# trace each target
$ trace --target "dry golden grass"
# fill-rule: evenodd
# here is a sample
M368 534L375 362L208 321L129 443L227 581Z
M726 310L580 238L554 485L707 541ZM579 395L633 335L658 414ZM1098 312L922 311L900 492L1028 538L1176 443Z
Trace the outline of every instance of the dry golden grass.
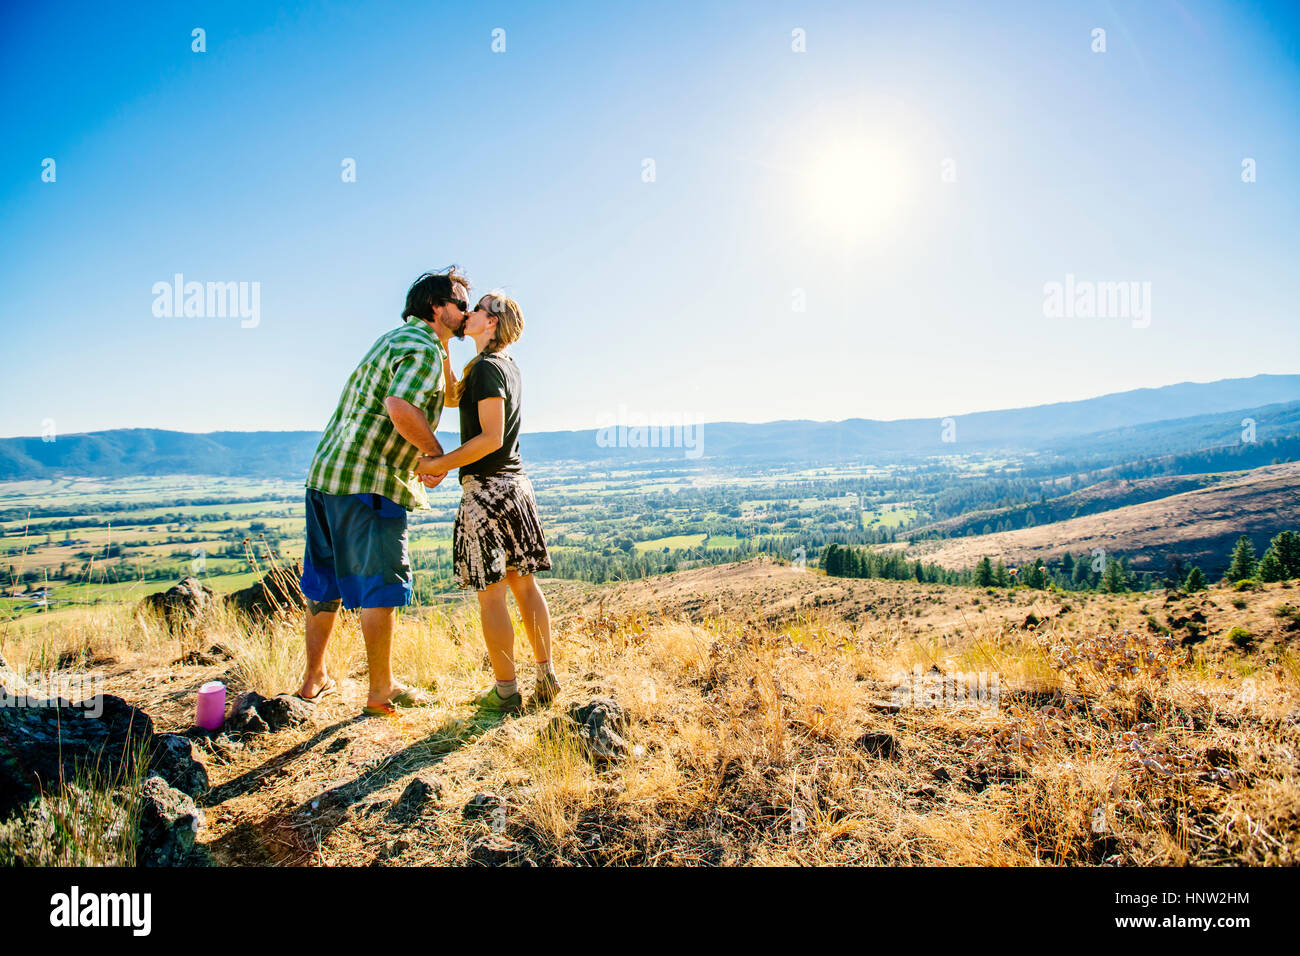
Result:
M642 606L604 614L598 598L556 612L555 657L566 690L557 703L505 719L477 714L466 701L490 680L472 603L405 613L394 642L398 676L435 691L435 703L389 720L356 720L364 692L364 653L354 617L343 614L328 660L344 691L319 705L315 724L275 735L203 745L213 783L203 844L215 862L293 865L462 863L486 859L530 859L541 864L948 864L1003 865L1296 863L1300 852L1300 677L1283 606L1300 604L1300 588L1273 586L1241 596L1218 590L1164 603L1164 596L993 595L967 588L888 584L891 599L922 600L945 625L903 625L897 614L846 622L827 605L763 624L759 605L693 619ZM5 631L4 653L46 662L69 650L88 660L105 650L119 662L108 670L112 690L145 707L164 729L184 729L192 717L193 689L212 676L269 694L294 689L301 671L300 621L256 627L223 615L182 641L121 610ZM584 756L572 732L552 723L567 705L612 696L628 713L626 759L602 766ZM895 707L899 680L940 681L978 672L999 689L996 707L950 698L937 707ZM397 799L415 778L436 779L437 798L413 816L398 814ZM1188 644L1164 622L1204 608L1206 639ZM176 666L186 646L223 648L232 658L211 666ZM463 809L478 792L501 797L505 811L468 817ZM1222 635L1238 617L1259 637L1253 646L1236 647ZM531 670L521 636L521 682L530 688ZM996 615L982 609L1009 602L1013 612ZM1042 624L1022 624L1031 607Z

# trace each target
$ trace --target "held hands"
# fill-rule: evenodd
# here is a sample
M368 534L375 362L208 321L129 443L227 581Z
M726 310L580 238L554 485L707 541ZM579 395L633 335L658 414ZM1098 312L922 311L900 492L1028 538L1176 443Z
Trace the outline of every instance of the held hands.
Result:
M425 486L431 488L436 487L446 476L448 469L440 464L441 456L424 455L417 460L416 473Z

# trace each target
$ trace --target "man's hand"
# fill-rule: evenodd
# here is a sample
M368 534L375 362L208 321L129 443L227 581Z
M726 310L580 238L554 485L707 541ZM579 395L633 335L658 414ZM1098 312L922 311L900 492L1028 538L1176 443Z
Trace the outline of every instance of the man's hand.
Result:
M418 479L428 488L435 488L446 476L447 472L443 472L435 475L420 475Z

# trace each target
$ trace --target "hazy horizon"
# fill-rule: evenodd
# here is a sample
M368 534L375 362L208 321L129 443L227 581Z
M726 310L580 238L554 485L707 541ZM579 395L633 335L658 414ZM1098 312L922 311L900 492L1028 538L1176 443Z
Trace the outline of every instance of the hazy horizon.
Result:
M1203 382L1186 381L1172 382L1154 386L1141 386L1131 389L1028 405L1002 408L979 408L968 411L954 411L948 414L956 418L986 413L1011 412L1053 405L1087 401L1133 391L1150 391L1186 385L1208 385L1228 381L1247 381L1264 376L1279 377L1300 376L1294 373L1262 373L1252 376L1215 379ZM125 430L149 430L196 434L208 434L226 432L320 432L324 423L319 426L260 427L254 428L222 427L200 430L177 428L158 425L121 425L89 432L67 432L62 434L66 435ZM821 424L831 424L849 421L869 421L883 423L922 421L949 416L930 416L912 415L890 419L868 419L858 416L836 419L770 419L755 421L733 419L699 422L700 425L735 424L761 425L788 422L805 422ZM594 425L588 428L568 429L526 429L522 434L577 432L596 430L598 426ZM454 416L443 420L438 429L439 433L457 433L457 421ZM23 438L39 438L40 434L19 434L15 435L0 435L0 439ZM653 426L657 422L646 422Z

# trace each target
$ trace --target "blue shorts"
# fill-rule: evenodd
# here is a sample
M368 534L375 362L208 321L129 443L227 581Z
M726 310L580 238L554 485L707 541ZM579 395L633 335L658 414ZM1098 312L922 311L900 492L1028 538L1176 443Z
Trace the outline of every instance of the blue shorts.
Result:
M408 548L406 509L384 496L370 493L335 495L308 488L306 494L306 539L301 586L313 612L337 609L339 601L346 609L400 607L411 603L412 579Z

